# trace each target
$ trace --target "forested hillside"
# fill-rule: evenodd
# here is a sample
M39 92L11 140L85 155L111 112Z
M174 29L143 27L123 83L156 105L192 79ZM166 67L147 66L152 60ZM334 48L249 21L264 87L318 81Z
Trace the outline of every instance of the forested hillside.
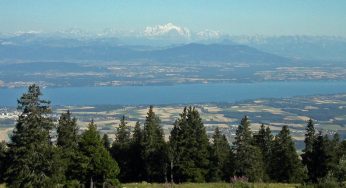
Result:
M69 111L62 113L58 122L54 122L51 113L50 102L41 99L42 94L38 85L31 85L18 101L18 108L21 112L16 123L16 127L8 143L2 142L0 146L0 181L11 187L79 187L83 185L87 187L113 187L128 182L170 182L174 183L195 182L272 182L318 184L322 186L333 187L343 186L346 176L346 141L340 139L337 133L332 137L323 134L315 129L314 123L311 119L307 122L305 138L305 148L301 154L297 152L288 128L284 125L278 134L273 135L269 127L262 125L257 133L250 131L251 123L248 117L244 116L240 122L236 132L235 141L230 145L225 136L216 128L212 137L208 137L201 117L197 109L193 107L185 107L175 122L168 140L165 140L159 117L155 113L155 109L150 105L144 124L137 123L134 129L130 130L125 116L122 117L116 133L115 141L111 143L107 135L101 135L92 119L87 130L83 132L78 129L77 121Z

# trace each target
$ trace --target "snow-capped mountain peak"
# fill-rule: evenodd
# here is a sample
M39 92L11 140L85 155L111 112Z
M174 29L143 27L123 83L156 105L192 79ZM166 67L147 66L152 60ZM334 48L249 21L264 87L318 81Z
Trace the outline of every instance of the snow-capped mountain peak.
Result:
M217 39L221 37L221 33L219 31L209 30L207 29L196 33L197 39L204 40L206 40Z
M146 27L143 33L145 35L143 36L151 37L164 36L173 37L177 37L177 36L186 38L190 38L191 34L190 30L188 28L182 27L175 25L172 23L168 23L164 25L148 26Z

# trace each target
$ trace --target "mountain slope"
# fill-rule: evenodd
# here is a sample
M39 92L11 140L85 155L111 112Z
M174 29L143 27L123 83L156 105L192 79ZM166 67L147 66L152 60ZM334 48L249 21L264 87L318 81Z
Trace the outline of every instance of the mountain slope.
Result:
M62 45L61 41L48 39L37 42L27 42L27 39L23 39L23 43L18 43L2 42L0 46L0 60L14 60L37 61L46 61L44 60L57 61L84 60L105 61L145 61L162 63L215 62L238 63L276 63L289 62L288 59L275 55L260 51L254 48L245 45L225 44L200 44L194 43L183 45L162 49L154 49L149 47L146 49L123 45L119 45L105 41L84 41L72 40L66 43L66 46Z
M289 60L285 58L260 51L254 48L249 47L244 45L235 45L213 44L208 45L204 44L191 43L186 45L156 51L148 52L148 57L156 60L162 62L215 62L238 63L273 63L288 62Z

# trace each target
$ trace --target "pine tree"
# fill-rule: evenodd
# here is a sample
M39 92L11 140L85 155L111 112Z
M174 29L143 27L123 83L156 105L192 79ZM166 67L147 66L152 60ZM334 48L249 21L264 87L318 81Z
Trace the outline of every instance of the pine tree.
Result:
M148 111L144 125L143 136L143 153L142 153L144 161L146 181L151 182L162 182L166 180L165 176L167 171L167 160L168 156L167 151L167 146L164 140L163 130L160 125L160 120L158 116L154 112L151 105Z
M169 149L171 168L171 181L174 182L172 181L180 182L187 181L187 174L184 173L186 168L188 170L187 164L189 164L193 165L193 162L187 162L191 160L187 152L190 151L186 149L188 142L189 142L187 136L190 133L187 133L188 128L187 119L187 108L185 107L179 118L176 120L170 134ZM184 160L188 160L185 163Z
M341 147L340 137L338 133L336 132L333 136L332 140L327 143L329 143L328 152L331 156L330 166L332 171L336 171L338 167L338 164L340 160L341 156L339 155Z
M77 121L76 119L71 117L71 114L69 110L65 113L62 113L59 119L59 121L57 129L58 138L57 139L57 145L64 148L77 148L78 146L78 133L79 129L77 125Z
M346 179L346 155L343 155L339 160L337 167L335 171L335 175L339 183L343 183Z
M130 146L130 131L128 127L127 128L127 123L125 119L125 116L122 116L119 126L118 126L115 140L112 145L111 152L112 155L115 160L118 161L119 166L121 170L119 177L120 181L125 182L129 182L128 176L129 178L129 173L129 169L130 171L129 165L131 158L129 158Z
M122 116L121 121L120 119L120 123L117 129L116 138L116 142L123 143L128 143L130 140L130 132L128 126L127 128L127 123L125 117L126 116Z
M269 178L268 174L270 170L270 166L272 153L273 141L273 136L269 127L265 128L264 124L262 124L259 131L257 135L254 135L254 145L255 145L260 148L261 152L263 156L264 166L265 164L265 169L264 180L268 182Z
M3 141L1 142L0 143L0 184L3 183L4 183L4 173L6 168L5 164L6 166L7 150L7 146L5 142Z
M130 142L129 160L128 169L127 180L130 182L138 182L145 181L144 177L143 177L145 169L144 168L144 162L142 156L143 147L142 140L143 135L141 127L139 122L136 122L136 123Z
M70 111L65 112L67 113L62 113L59 119L57 130L58 137L57 138L57 145L60 150L60 157L62 160L62 165L64 169L65 177L68 180L73 180L78 179L79 175L73 171L77 170L75 168L75 160L78 160L80 154L78 150L78 145L79 137L78 133L79 129L77 125L77 121L76 119L71 117L71 115Z
M309 181L314 181L313 172L314 165L312 160L313 154L312 155L313 150L313 146L316 138L314 124L311 118L309 120L307 124L305 138L304 142L305 144L305 148L303 149L302 160L303 164L307 167L308 173L308 177Z
M262 181L264 176L264 170L263 157L261 152L258 147L253 145L252 133L250 129L250 121L246 115L241 121L236 131L236 135L235 140L233 144L234 155L235 175L238 176L243 176L247 177L251 181Z
M91 181L92 182L100 187L105 181L116 182L117 180L117 176L119 173L119 168L116 161L112 157L104 146L100 134L97 130L96 124L92 121L88 126L88 128L81 136L79 144L79 149L84 157L81 163L79 171L80 171L80 178L81 182L88 185Z
M208 151L209 143L205 128L198 112L195 108L190 107L188 108L184 108L183 112L180 114L180 118L175 122L174 127L171 132L170 142L170 146L172 154L173 174L172 174L175 181L180 182L204 182L206 178L208 172L209 162L209 155Z
M208 176L208 181L213 181L217 182L222 181L228 181L230 176L228 168L229 168L228 163L228 161L230 157L231 151L230 146L225 136L220 131L218 127L215 130L213 137L213 143L211 144L210 151L210 162Z
M312 162L310 174L311 174L311 181L314 182L318 182L322 179L326 177L328 174L333 168L332 159L333 161L333 154L331 149L333 148L329 139L328 136L323 136L321 132L319 132L319 133L316 137L314 142L311 154L312 156Z
M282 130L279 133L275 138L273 147L273 151L270 175L271 179L280 182L299 182L303 181L306 176L306 173L302 164L298 157L294 144L290 135L290 132L287 126L283 126Z
M199 113L195 107L190 106L188 110L187 117L187 119L188 127L191 132L190 131L191 144L196 144L191 146L195 149L193 156L192 154L192 158L195 162L196 167L199 169L196 174L194 181L200 182L205 181L205 178L208 172L209 162L208 158L209 154L208 150L209 144L209 140L207 136L205 128Z
M345 155L346 157L346 140L342 140L339 144L337 155L339 160L341 159L341 157Z
M105 133L102 138L103 143L105 148L110 151L111 147L110 138L109 140L108 134Z
M61 177L61 171L59 166L56 166L57 154L56 149L51 142L50 132L53 126L52 120L49 116L51 112L50 103L51 102L40 99L41 93L40 88L36 85L32 85L28 87L28 92L23 94L18 101L18 109L22 111L18 118L9 146L7 164L8 162L8 167L5 173L6 179L6 183L11 187L50 187L57 183Z

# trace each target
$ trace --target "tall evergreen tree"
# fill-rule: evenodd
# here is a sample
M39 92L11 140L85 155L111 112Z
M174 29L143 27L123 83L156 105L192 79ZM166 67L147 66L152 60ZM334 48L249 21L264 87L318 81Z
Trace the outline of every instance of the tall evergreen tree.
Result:
M209 164L208 153L209 142L204 125L203 124L197 109L190 107L188 108L184 108L183 112L180 114L180 118L176 121L173 128L171 132L170 143L170 147L172 152L173 176L174 180L178 182L204 182L206 178L208 171Z
M273 180L280 182L299 182L303 181L306 176L306 172L300 160L295 148L294 144L290 135L290 132L287 126L283 126L282 130L279 133L275 138L273 147L273 151L270 175Z
M130 145L130 131L127 125L127 123L125 117L126 116L122 116L119 126L118 126L115 140L112 145L111 152L113 157L118 163L121 170L120 173L119 177L120 181L124 182L128 182L129 180L128 178L130 177L129 172L131 169L130 170L129 165L131 158L129 157Z
M339 144L337 151L337 156L339 160L343 157L341 156L346 156L346 140L342 140Z
M336 171L338 167L339 162L341 157L340 154L341 145L340 138L339 134L336 132L333 136L332 141L331 139L328 143L329 146L327 147L328 149L328 153L330 153L331 157L330 166L332 171Z
M84 157L83 161L81 161L82 164L79 170L80 172L80 178L81 182L90 186L90 181L99 186L101 186L105 181L109 181L113 182L117 181L117 176L119 173L119 168L116 161L112 157L104 146L100 134L97 130L96 124L92 121L88 126L88 128L81 136L79 144L79 149ZM85 158L88 161L84 161Z
M193 161L189 162L191 160L187 152L190 151L186 149L187 145L189 141L187 135L190 133L187 133L188 128L187 119L187 108L185 107L183 111L179 116L180 116L175 122L170 134L169 148L169 154L171 169L171 181L181 182L183 181L187 181L188 177L185 173L185 169L189 170L188 169L187 164L193 165Z
M331 147L332 147L330 143L329 139L327 136L323 136L321 132L319 132L319 133L316 137L314 142L311 154L312 155L311 162L312 160L311 168L309 173L311 176L310 178L312 182L317 182L324 178L328 175L329 171L333 169L332 160L333 159L332 155L332 151L330 151Z
M40 98L42 94L38 85L31 85L26 93L24 93L18 101L18 109L22 111L19 116L9 144L8 159L7 158L8 167L5 173L6 175L6 182L11 187L50 187L57 183L59 177L61 177L60 170L57 170L61 167L56 166L56 150L51 142L50 132L53 126L52 120L50 117L51 110L49 101L45 101Z
M303 149L302 160L303 164L307 167L308 173L308 179L309 181L313 181L314 177L313 178L314 174L313 173L314 165L312 160L313 156L313 147L316 137L316 135L313 120L309 118L306 129L304 144L305 142L305 148Z
M343 183L345 180L346 182L346 155L343 155L339 160L337 167L335 170L335 174L336 178L338 181L338 182Z
M77 121L74 117L73 119L69 110L65 113L62 113L59 119L57 130L58 137L57 138L57 145L66 148L77 148L78 146L78 133L79 129L77 125Z
M79 160L80 154L78 150L78 145L79 137L78 133L79 129L77 125L77 120L74 118L72 118L70 111L65 112L67 113L62 113L59 119L57 130L58 137L57 138L57 145L60 150L60 156L62 160L62 165L64 169L65 174L65 178L68 180L73 180L78 179L79 175L76 171L75 164L76 160Z
M262 181L264 176L264 169L263 158L262 154L260 150L257 146L253 145L252 133L250 129L250 121L246 115L241 121L236 131L236 135L235 140L233 144L234 155L235 175L238 176L244 176L248 177L250 181Z
M116 138L116 142L123 143L128 143L130 140L130 135L129 126L128 128L125 116L122 116L121 121L120 119L120 123L117 129Z
M139 122L136 122L136 123L130 142L129 160L128 169L129 173L127 178L129 182L138 182L145 181L144 177L142 176L145 174L144 163L142 156L143 144L142 145L143 135L142 130Z
M148 111L144 125L143 136L143 153L142 153L144 161L146 181L151 182L162 182L166 180L165 176L167 171L167 160L168 156L167 151L167 146L165 142L164 137L163 131L160 125L160 120L158 116L154 112L151 105Z
M190 107L188 108L187 119L188 127L191 132L190 137L192 136L192 139L190 140L191 144L196 144L191 146L195 149L194 154L193 156L192 154L192 158L195 162L196 167L201 170L196 174L199 176L196 176L194 181L205 181L205 178L208 172L209 162L208 158L209 154L208 150L209 144L209 140L206 133L206 130L203 123L198 111L195 107Z
M6 168L5 164L6 165L7 150L7 146L5 142L3 141L1 142L0 143L0 184L4 182L4 173Z
M265 169L264 180L267 181L269 180L269 176L268 176L270 169L271 160L273 144L273 138L274 138L269 127L265 128L264 124L262 124L257 135L254 135L254 144L259 147L263 156L264 166L265 164Z
M102 138L103 143L105 148L108 150L112 149L111 148L111 144L109 139L108 134L105 133Z
M225 136L221 132L218 127L215 130L213 137L213 143L211 144L210 151L210 162L208 176L208 181L217 181L215 182L224 181L229 181L230 176L228 168L229 168L228 163L228 161L231 156L230 157L231 151L230 146Z

